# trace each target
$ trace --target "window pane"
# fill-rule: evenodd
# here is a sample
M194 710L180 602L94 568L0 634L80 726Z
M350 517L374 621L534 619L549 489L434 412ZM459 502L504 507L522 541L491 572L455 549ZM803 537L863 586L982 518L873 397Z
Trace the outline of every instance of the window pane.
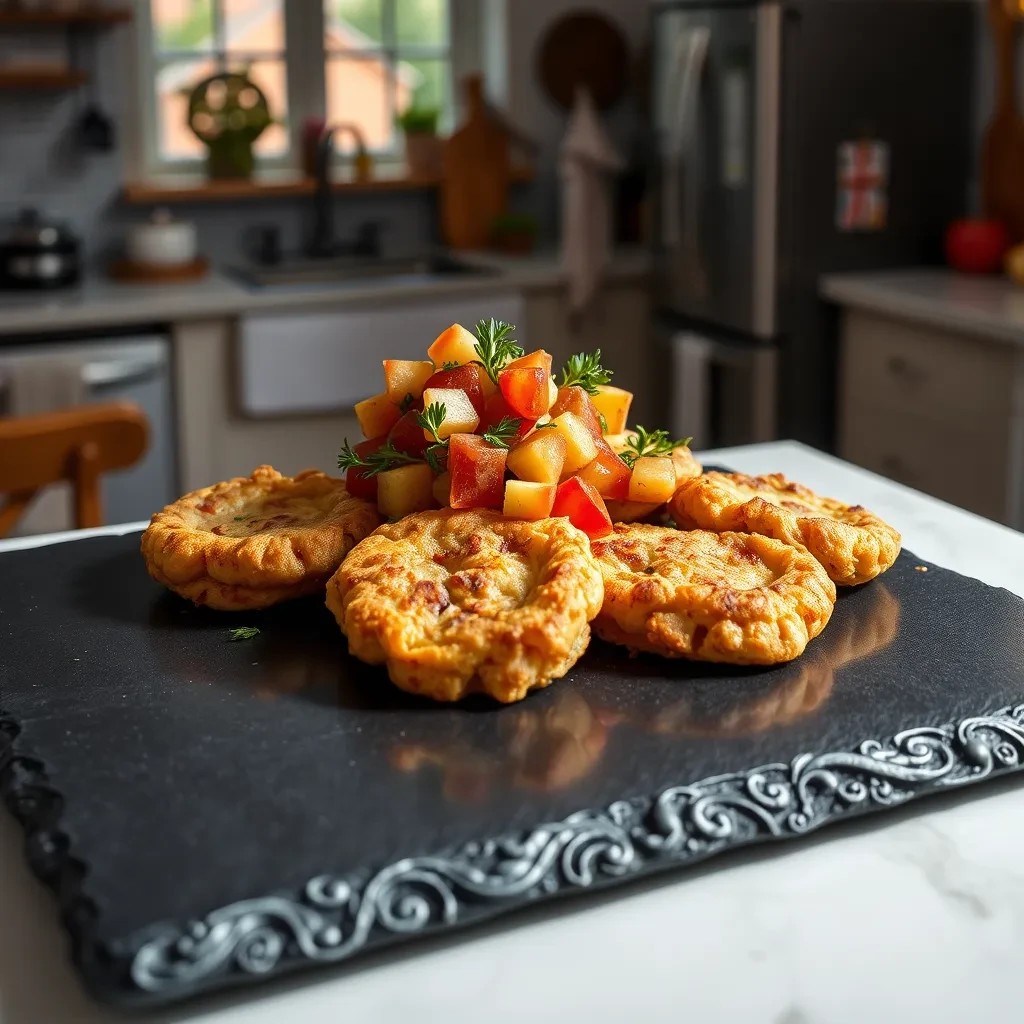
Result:
M187 124L188 95L193 85L216 70L212 60L196 60L170 62L156 73L156 90L157 141L161 158L172 160L202 158L206 148L196 137Z
M212 12L212 0L152 0L152 26L157 50L208 50L213 48L214 34Z
M368 57L364 59L349 59L333 57L328 59L325 71L327 119L330 123L346 122L354 124L361 133L368 148L376 151L391 150L395 143L393 110L391 101L393 77L391 69L383 57ZM340 152L353 152L352 141L340 132L336 137L336 146Z
M399 62L396 83L396 106L400 112L411 106L436 108L441 112L440 126L443 130L448 127L447 115L450 109L450 67L448 61L437 59L404 59Z
M397 38L400 43L405 43L429 45L446 44L448 36L448 0L396 0L396 20Z
M225 47L229 53L266 52L283 53L285 48L285 37L283 0L222 0L222 5Z
M347 50L379 47L383 41L383 0L324 0L325 26L325 49L330 50Z

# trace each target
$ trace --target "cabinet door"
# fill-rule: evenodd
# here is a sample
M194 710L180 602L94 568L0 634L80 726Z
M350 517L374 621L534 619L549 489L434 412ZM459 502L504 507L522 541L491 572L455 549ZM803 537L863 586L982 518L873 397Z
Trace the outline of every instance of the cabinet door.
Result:
M522 303L518 293L506 292L453 297L428 301L396 302L388 308L345 308L312 312L260 313L240 319L236 344L236 407L242 415L253 418L302 415L350 410L356 402L384 390L381 363L384 358L424 359L426 348L443 329L456 322L471 328L479 319L493 317L521 323Z

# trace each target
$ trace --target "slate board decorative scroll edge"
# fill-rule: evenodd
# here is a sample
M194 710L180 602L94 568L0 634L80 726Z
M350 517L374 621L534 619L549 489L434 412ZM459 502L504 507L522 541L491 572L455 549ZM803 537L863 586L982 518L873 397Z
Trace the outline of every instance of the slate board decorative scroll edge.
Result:
M164 1002L291 968L344 961L362 950L402 938L484 919L538 899L599 887L664 868L692 863L730 848L767 840L794 838L853 814L885 809L931 792L958 787L1021 768L1024 761L1024 703L948 724L907 729L886 740L864 740L854 750L800 755L788 763L775 763L666 789L653 796L616 802L601 810L584 810L526 832L467 844L431 856L403 858L367 876L342 878L324 874L310 880L301 893L250 899L219 908L201 920L157 925L101 954L89 937L96 912L82 890L83 870L59 828L60 798L48 785L43 764L14 750L18 727L0 711L0 790L26 830L29 860L36 874L57 892L82 972L98 994L120 1002Z

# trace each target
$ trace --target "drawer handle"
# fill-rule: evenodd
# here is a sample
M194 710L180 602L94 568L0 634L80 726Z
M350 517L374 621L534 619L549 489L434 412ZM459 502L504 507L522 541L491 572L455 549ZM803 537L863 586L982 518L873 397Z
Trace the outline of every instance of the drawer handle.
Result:
M905 463L900 457L893 455L886 455L880 460L883 471L886 475L894 479L908 481L912 479L913 475Z
M913 384L919 384L927 379L927 373L919 367L913 365L903 358L898 356L889 357L887 365L890 373L908 383Z

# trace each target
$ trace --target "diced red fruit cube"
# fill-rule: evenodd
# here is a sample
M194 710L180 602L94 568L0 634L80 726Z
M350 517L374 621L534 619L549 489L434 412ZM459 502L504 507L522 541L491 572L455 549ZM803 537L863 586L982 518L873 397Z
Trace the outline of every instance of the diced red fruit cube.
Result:
M522 366L503 369L498 375L498 383L502 395L511 409L519 416L535 420L546 412L548 407L548 376L541 367Z
M504 497L504 480L507 449L491 446L476 434L453 434L449 440L448 469L451 477L450 506L457 509L478 508L502 509Z
M604 438L594 439L598 453L594 460L578 471L580 478L593 486L603 498L615 500L625 500L629 497L631 473L629 468L613 450Z
M355 467L347 470L345 478L345 486L350 495L354 497L375 501L378 493L378 481L377 476L367 476L368 469ZM389 440L388 435L382 435L355 445L353 449L360 457L364 458L384 445Z
M583 421L593 437L600 439L603 435L599 415L588 394L583 388L577 385L559 388L558 396L550 409L550 414L553 419L565 412L571 412Z
M606 536L612 532L612 523L603 499L591 485L576 475L566 480L558 486L551 512L551 517L568 517L570 523L592 538L598 538Z
M423 429L417 420L418 412L413 409L403 414L391 429L387 438L397 450L416 457L422 457L429 443L424 435Z
M504 418L521 419L520 425L515 435L509 440L513 442L526 436L535 424L535 420L521 417L510 407L500 392L496 392L485 400L485 410L478 428L478 432L483 433L495 426Z
M464 365L454 368L437 370L427 380L423 389L435 389L461 390L466 393L478 415L482 417L484 413L485 401L478 372L478 368L474 365Z
M539 349L513 360L506 364L505 369L509 369L521 367L537 367L542 368L549 377L552 369L552 358L551 354L542 349Z

